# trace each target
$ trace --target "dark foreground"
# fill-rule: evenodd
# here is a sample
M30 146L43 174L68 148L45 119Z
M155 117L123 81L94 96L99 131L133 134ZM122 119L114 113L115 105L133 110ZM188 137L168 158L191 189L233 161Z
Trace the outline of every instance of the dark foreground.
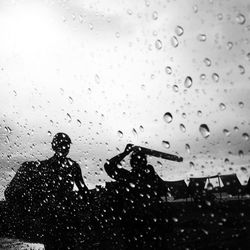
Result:
M213 205L205 204L195 204L192 202L175 202L171 203L173 226L173 230L166 234L164 240L164 247L159 247L159 249L250 249L250 199L243 200L225 200L215 202ZM82 213L81 225L78 230L77 235L78 246L74 249L128 249L124 240L119 236L120 228L120 222L110 222L113 220L99 221L99 225L91 225L94 216L98 216L97 211L97 206L95 211ZM5 243L7 238L17 238L21 241L43 243L43 237L38 233L34 233L34 230L41 230L39 223L30 227L28 224L32 222L26 222L21 231L15 233L15 225L5 225L9 221L4 218L6 214L4 210L4 201L1 204L1 218L0 237L5 238ZM1 249L5 249L0 243ZM21 247L19 249L31 249ZM16 245L13 249L18 249Z

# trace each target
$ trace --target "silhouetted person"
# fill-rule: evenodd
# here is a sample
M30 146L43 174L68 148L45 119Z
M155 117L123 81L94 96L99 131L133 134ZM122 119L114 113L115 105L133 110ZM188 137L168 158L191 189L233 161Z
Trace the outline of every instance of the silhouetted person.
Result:
M67 157L70 148L71 140L67 134L63 133L57 133L54 137L52 143L52 148L55 152L54 156L44 161L32 162L25 162L19 169L7 188L5 192L6 201L15 213L20 217L29 214L32 218L33 223L41 223L41 226L44 227L44 241L46 249L71 249L71 245L74 240L72 234L77 228L78 224L77 216L79 208L86 200L88 190L83 180L80 167L75 161Z
M134 151L132 144L128 144L123 152L109 160L104 166L107 174L119 183L117 193L120 194L119 209L126 240L128 240L130 249L139 248L143 249L154 248L160 249L164 247L162 237L163 239L165 233L171 229L170 223L166 223L169 219L168 214L169 211L166 203L161 197L167 195L167 187L163 180L159 177L152 166L147 164L147 158L145 154L139 151ZM131 171L124 169L121 164L124 158L132 152L131 159L130 158Z

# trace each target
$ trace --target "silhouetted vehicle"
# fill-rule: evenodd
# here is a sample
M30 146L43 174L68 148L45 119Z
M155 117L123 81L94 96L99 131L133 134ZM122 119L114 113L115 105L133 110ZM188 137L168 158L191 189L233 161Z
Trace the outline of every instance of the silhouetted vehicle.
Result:
M117 181L115 193L117 194L116 201L116 205L112 205L115 210L113 213L115 217L120 218L120 232L125 244L129 250L137 248L142 249L161 249L165 247L166 241L164 239L166 234L170 233L172 230L171 215L169 205L164 198L167 194L167 186L163 180L159 177L152 166L147 164L147 158L144 152L131 144L128 144L123 152L109 160L107 162L104 166L108 175ZM121 164L124 158L132 152L130 161L131 171L124 169Z
M76 162L67 157L70 148L71 140L67 134L61 133L57 133L54 137L52 143L52 148L55 152L54 156L44 161L30 162L23 163L8 186L5 191L5 197L7 202L8 210L10 214L10 223L13 227L12 229L17 237L33 237L37 236L45 245L46 249L74 249L74 233L79 229L78 210L86 202L88 190L83 180L80 167Z

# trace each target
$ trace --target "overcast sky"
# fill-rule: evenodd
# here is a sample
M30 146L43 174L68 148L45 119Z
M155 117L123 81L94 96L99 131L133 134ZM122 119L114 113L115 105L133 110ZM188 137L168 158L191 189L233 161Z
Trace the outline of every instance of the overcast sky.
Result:
M173 163L159 159L152 159L159 174L166 180L175 180L195 176L231 173L236 172L242 183L249 178L250 152L250 140L247 136L250 132L250 73L250 0L220 1L205 0L201 1L172 0L166 1L131 0L123 1L114 0L98 1L75 0L53 1L32 0L14 1L1 0L0 5L0 29L1 33L0 46L0 111L1 181L3 189L21 163L26 160L44 159L52 155L50 143L54 134L61 131L68 133L73 141L70 157L79 162L87 184L91 187L110 179L101 170L106 159L112 157L125 147L128 142L170 153L178 154L184 157L184 163ZM199 131L200 124L206 124L211 132L205 139ZM168 112L172 113L173 122L167 123L163 116ZM187 76L193 80L185 83Z

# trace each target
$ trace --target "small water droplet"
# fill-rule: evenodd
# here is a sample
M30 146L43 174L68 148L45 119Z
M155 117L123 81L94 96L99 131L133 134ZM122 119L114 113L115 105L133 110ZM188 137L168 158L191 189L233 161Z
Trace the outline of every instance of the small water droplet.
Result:
M180 26L176 26L175 31L176 35L181 36L183 35L184 31L184 29Z
M162 50L162 41L158 39L158 40L155 41L155 45L156 49L160 50L161 48Z
M178 85L173 85L173 87L172 88L174 92L178 92L179 90L179 89Z
M50 131L48 131L48 135L51 136L52 136L52 132Z
M179 42L176 36L173 36L171 39L171 45L176 48L177 46L178 48Z
M222 110L222 111L226 109L226 105L224 103L220 103L219 106L220 110Z
M197 114L200 118L202 116L202 112L203 111L199 110L198 109Z
M170 148L170 143L167 141L162 141L163 148L164 147L168 149Z
M122 138L123 136L123 132L119 130L117 133L118 135L118 137Z
M206 34L199 34L198 36L198 40L202 42L206 41L206 38L207 40Z
M244 154L243 150L239 150L238 155L239 153L239 157L243 158Z
M201 134L203 137L204 138L208 138L210 135L210 131L207 125L205 124L201 124L199 128L199 130Z
M68 98L68 99L71 105L73 103L73 99L70 95Z
M153 20L157 20L158 18L158 12L156 11L155 10L152 14L152 18Z
M210 67L211 65L212 64L210 59L208 58L206 58L205 57L204 62L207 67Z
M213 81L215 82L219 82L219 75L217 73L213 73L212 76Z
M100 78L98 74L95 74L95 81L98 85L100 82Z
M133 128L132 132L135 137L137 136L137 132L135 128Z
M77 123L79 127L82 125L81 121L78 119L77 118Z
M139 128L141 132L144 132L144 128L141 124Z
M233 43L229 41L228 43L227 41L227 49L230 50L233 48Z
M239 107L242 108L244 108L244 104L241 100L239 103Z
M239 70L241 75L243 75L245 73L245 69L244 66L240 65L238 65Z
M67 114L68 122L71 122L72 119L70 114L68 112Z
M170 112L166 112L168 113L165 113L163 117L165 121L165 122L170 123L172 122L173 118L171 113Z
M189 76L187 76L184 82L184 86L187 88L190 88L192 86L193 82L192 78Z
M236 22L241 25L245 24L246 20L245 16L241 13L239 13L236 17Z
M230 135L230 131L227 129L223 129L223 134L228 137Z
M249 139L249 134L247 133L243 133L242 136L245 141L248 141Z
M239 130L239 129L236 125L234 128L235 133L236 132L240 131Z
M184 124L181 124L179 125L181 132L185 133L186 132L186 128Z
M186 150L189 155L190 153L190 149L191 149L189 144L185 144L185 150Z
M170 75L172 74L172 68L170 66L166 66L165 68L165 72Z

